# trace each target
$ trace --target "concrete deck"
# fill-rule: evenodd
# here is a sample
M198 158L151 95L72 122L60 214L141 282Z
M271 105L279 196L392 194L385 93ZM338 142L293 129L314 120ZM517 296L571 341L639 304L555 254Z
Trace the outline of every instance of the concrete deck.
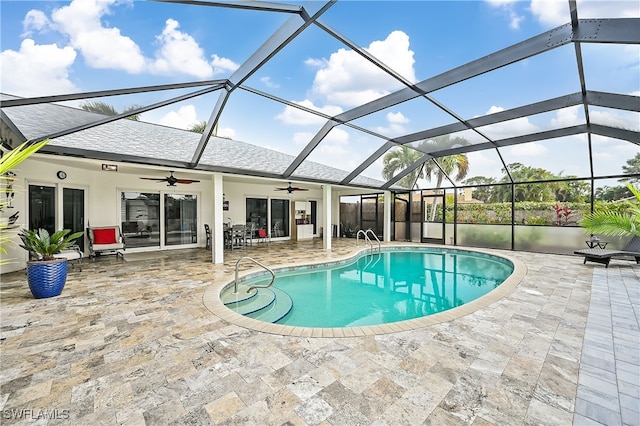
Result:
M38 300L31 297L23 272L2 275L0 289L0 401L2 424L144 425L189 424L411 425L416 424L459 425L546 424L550 425L639 424L640 388L640 267L631 262L614 260L609 267L581 263L583 258L520 252L490 251L516 258L526 265L526 275L515 289L472 313L411 330L350 337L282 336L239 326L212 314L202 301L208 289L233 279L236 258L246 254L270 266L301 262L335 260L350 255L356 248L353 240L336 239L332 252L323 251L321 241L261 244L227 253L225 265L210 264L211 255L202 248L149 254L125 254L124 261L111 256L84 263L82 272L72 269L61 297Z

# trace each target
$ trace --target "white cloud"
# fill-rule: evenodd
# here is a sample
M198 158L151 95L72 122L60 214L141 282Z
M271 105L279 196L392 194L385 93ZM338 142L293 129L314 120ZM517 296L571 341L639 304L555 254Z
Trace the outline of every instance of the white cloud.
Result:
M314 133L308 132L295 132L292 139L294 143L294 144L304 146L306 146L314 136Z
M553 128L557 128L573 126L579 124L581 124L585 121L578 121L578 114L581 107L579 106L570 107L561 109L556 111L556 117L550 120Z
M210 78L213 74L213 68L207 61L204 56L204 52L193 38L187 34L178 30L179 24L176 20L168 19L165 23L165 27L162 32L156 39L161 46L156 53L156 58L150 65L151 72L168 74L175 71L195 76L201 78Z
M406 117L400 112L397 113L389 112L386 117L389 122L393 124L404 124L409 122L410 120Z
M285 106L284 111L275 117L286 125L319 125L324 124L327 120L320 116L315 115L291 106ZM323 107L318 107L313 104L313 102L307 99L296 103L305 107L325 114L331 116L337 115L343 112L342 108L335 106L327 105Z
M156 37L158 46L153 59L145 57L140 46L116 27L110 27L102 21L105 16L111 14L110 6L134 3L129 0L75 0L67 5L54 10L50 20L43 11L32 10L27 13L23 21L24 35L47 30L55 30L69 38L68 44L80 53L88 66L93 68L122 70L134 74L146 72L165 74L177 72L200 78L208 78L215 75L234 71L240 66L229 59L213 54L207 59L206 54L193 37L179 29L179 22L173 19L168 19L160 35Z
M513 29L519 29L520 23L524 20L524 16L518 14L515 9L515 5L517 4L517 0L485 0L487 3L496 8L500 8L508 15L510 20L509 27Z
M223 74L228 72L232 72L238 69L239 65L233 61L227 58L222 58L215 54L213 54L211 64L213 68L213 76Z
M570 16L568 2L555 0L532 0L530 5L531 11L535 19L536 19L543 24L554 27L570 22Z
M356 147L350 141L349 132L337 127L332 129L329 133L309 156L308 160L346 171L351 171L361 163L363 159L363 153L366 158L366 153L356 151ZM294 141L300 145L306 145L310 140L313 135L308 133L301 133L295 135Z
M188 129L198 122L197 117L196 110L193 105L184 105L179 108L178 111L171 111L161 117L158 121L159 124L176 128L184 129Z
M305 63L318 67L311 92L322 99L327 103L345 106L355 106L386 95L391 90L399 88L401 84L395 80L353 51L342 48L330 55L329 60L310 59ZM403 31L393 31L385 40L372 42L366 50L372 55L412 82L416 81L413 65L415 61L413 57L414 52L409 49L409 37Z
M490 138L496 140L533 133L539 131L538 127L531 123L525 116L521 118L516 119L481 127L479 130L484 134ZM491 114L503 111L504 108L497 106L493 106L488 110L487 114Z
M260 80L264 85L270 88L276 88L276 89L280 87L280 85L276 83L271 80L271 77L267 76L265 77L261 77Z
M30 10L25 16L23 21L23 25L24 31L22 35L24 37L28 37L34 32L39 32L45 30L50 27L51 23L45 13L41 11L37 10Z
M56 44L42 45L36 45L32 39L26 39L21 42L20 51L5 50L0 53L1 84L3 92L25 97L60 94L79 91L69 79L69 69L76 59L76 51L68 46L60 49Z
M228 127L224 127L222 128L218 128L217 135L217 136L222 137L231 138L229 139L234 139L236 135L236 131L233 129Z
M515 161L527 164L528 159L530 162L530 157L541 157L547 154L548 150L545 146L539 143L535 142L529 142L531 143L526 143L512 146L504 149L505 153L508 155L511 162Z
M373 128L376 132L387 135L399 135L407 132L403 125L409 122L409 119L400 112L396 113L390 112L385 116L389 125L387 126L380 126Z
M637 113L618 111L596 110L591 110L590 115L591 121L596 124L631 130L636 131L640 131L640 121L639 123Z
M578 16L580 19L603 18L640 17L640 10L637 1L621 0L598 1L588 0L577 0L577 6ZM570 22L570 18L568 2L557 0L531 0L531 11L534 17L540 22L549 26L558 26Z
M95 68L121 69L131 73L140 73L145 67L145 59L136 43L131 38L121 35L119 28L109 28L103 27L100 18L104 15L109 13L109 6L117 2L114 0L86 0L82 1L76 0L65 6L55 10L52 14L52 19L54 27L69 37L71 46L80 51L88 65Z
M350 170L360 163L359 161L354 161L354 158L358 158L361 156L353 152L353 147L349 142L349 134L345 130L338 128L333 128L329 133L322 141L309 157L310 160L314 161L344 170Z
M495 154L491 156L487 155L489 152L493 153L493 151L478 151L474 152L470 152L466 154L469 161L469 170L467 178L476 176L493 177L497 179L501 177L502 173L501 171L503 167L502 163L499 161L499 157Z

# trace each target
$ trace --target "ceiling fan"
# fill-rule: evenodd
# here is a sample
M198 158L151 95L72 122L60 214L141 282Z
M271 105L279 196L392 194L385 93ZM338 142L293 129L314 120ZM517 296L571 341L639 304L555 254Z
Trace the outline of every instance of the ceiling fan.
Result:
M285 191L285 190L289 193L291 193L295 191L308 191L308 189L296 187L291 186L291 182L289 182L289 186L287 187L278 187L274 189L277 191Z
M199 180L189 179L181 179L174 177L173 173L175 172L171 171L170 176L163 178L151 178L141 177L140 179L156 181L157 182L167 182L167 186L176 186L177 183L182 184L190 184L196 182L200 182Z

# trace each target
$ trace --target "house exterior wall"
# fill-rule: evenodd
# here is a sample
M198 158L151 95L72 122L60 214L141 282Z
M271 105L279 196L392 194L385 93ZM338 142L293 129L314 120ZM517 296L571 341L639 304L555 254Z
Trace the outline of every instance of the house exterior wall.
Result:
M188 185L179 185L175 188L168 188L164 182L159 183L140 179L140 177L167 176L170 172L156 169L146 169L136 165L120 164L118 172L108 172L101 169L102 161L40 154L35 154L21 164L15 170L13 209L5 209L0 215L5 219L17 211L21 212L16 227L11 232L13 243L8 248L6 255L2 254L2 258L12 259L11 263L0 266L0 274L25 269L28 258L27 253L19 247L18 231L28 226L28 185L39 184L55 187L57 196L56 214L57 218L56 229L62 229L62 188L84 189L85 193L85 226L121 225L120 191L174 193L196 194L198 198L198 227L197 246L204 247L206 239L204 229L204 223L213 225L214 197L213 174L204 173L197 176L200 182ZM323 224L323 194L321 188L289 194L285 191L275 191L275 186L285 186L285 183L276 183L272 181L246 183L225 181L223 175L223 184L224 200L229 202L229 211L223 211L223 222L245 223L246 217L246 198L289 199L292 206L295 201L317 200L318 204L317 214L318 234ZM56 174L61 170L67 174L66 180L59 179ZM338 194L334 193L332 207L336 210ZM150 248L137 248L126 251L144 251ZM89 246L85 239L85 247ZM337 215L333 221L338 220Z
M198 178L201 182L188 185L179 185L174 188L167 187L165 183L142 180L138 177L167 176L168 172L157 170L149 170L142 174L125 172L127 165L119 165L119 172L109 172L101 170L102 161L64 158L61 162L55 161L62 157L36 154L21 164L13 171L16 175L14 184L15 192L12 209L6 209L1 214L3 219L19 210L20 215L16 223L18 227L10 232L14 243L8 246L7 254L3 258L12 259L11 263L0 266L0 274L26 268L27 253L18 246L19 240L17 234L18 230L28 226L28 187L32 184L39 184L56 187L56 229L62 229L62 215L61 194L63 188L76 188L85 190L85 226L121 225L120 191L144 192L177 193L198 195L198 246L204 246L205 240L204 223L210 223L213 210L213 188L212 179L205 174ZM55 174L62 169L68 176L63 180L59 179ZM143 251L146 249L136 249L133 251ZM88 245L85 239L85 248Z

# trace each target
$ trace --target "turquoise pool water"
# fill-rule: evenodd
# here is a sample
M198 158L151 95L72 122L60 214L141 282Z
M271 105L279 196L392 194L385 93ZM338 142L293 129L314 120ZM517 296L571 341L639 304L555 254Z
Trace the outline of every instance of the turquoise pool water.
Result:
M306 327L346 327L372 325L402 321L442 312L469 302L491 291L503 282L513 271L514 265L507 259L481 253L454 249L419 249L418 248L386 251L362 256L354 261L321 268L304 268L298 271L276 273L275 287L288 293L293 301L293 308L278 324ZM244 285L267 284L270 278L263 277L243 282Z

